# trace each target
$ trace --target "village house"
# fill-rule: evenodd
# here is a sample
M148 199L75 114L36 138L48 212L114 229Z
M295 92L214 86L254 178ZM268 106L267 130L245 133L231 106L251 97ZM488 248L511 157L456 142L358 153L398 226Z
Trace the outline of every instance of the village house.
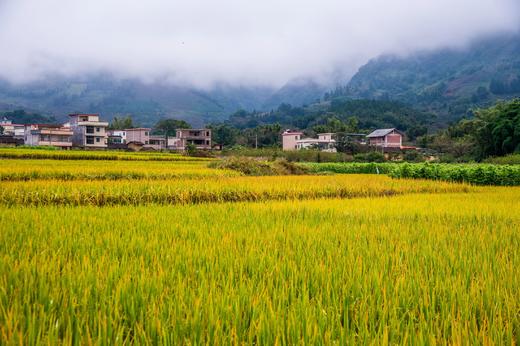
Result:
M117 132L117 134L120 134L122 139L123 143L129 144L133 150L140 149L141 144L143 148L150 148L156 150L161 150L166 148L166 137L159 135L151 135L151 128L132 128L130 129L126 129L122 131ZM116 134L116 132L113 133Z
M63 148L71 148L73 144L72 141L73 131L68 127L64 127L61 125L37 124L25 125L25 132L24 141L25 145L36 146L51 146Z
M394 128L390 128L388 129L378 129L367 135L369 145L385 148L402 148L402 141L404 133Z
M149 144L151 128L130 128L132 129L127 129L123 130L125 139L125 143L137 142L141 143L145 145Z
M13 147L17 146L22 145L24 144L24 140L21 138L15 137L11 135L0 135L0 147L6 146L9 147Z
M192 145L198 150L212 150L211 135L211 129L176 129L176 136L172 138L168 138L167 146L169 149L180 150L186 150L188 145Z
M99 114L69 114L70 120L68 124L73 133L72 140L73 146L76 146L86 148L107 148L108 136L106 130L109 124L105 122L100 121Z
M149 144L146 146L157 150L161 150L166 149L166 145L167 141L165 136L157 135L150 135L149 138Z
M318 134L318 138L302 138L303 133L296 131L286 130L282 135L282 146L284 151L298 150L305 149L318 149L322 151L332 152L336 152L336 142L333 138L334 134L332 133L324 133Z
M0 121L0 125L3 129L3 135L10 136L23 139L24 137L25 125L21 124L13 124L11 120L5 118L1 120Z
M109 141L109 143L124 144L126 143L126 130L109 130L108 132L107 130Z

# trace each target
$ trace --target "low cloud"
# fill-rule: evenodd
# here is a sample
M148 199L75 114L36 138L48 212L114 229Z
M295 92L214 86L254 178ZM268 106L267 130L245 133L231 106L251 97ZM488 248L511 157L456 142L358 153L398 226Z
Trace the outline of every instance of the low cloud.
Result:
M286 0L194 0L186 1L152 0L142 1L110 0L0 0L0 77L16 82L32 81L53 73L67 76L104 71L125 78L139 78L146 82L158 80L201 87L211 87L215 82L236 85L280 85L293 78L310 78L324 82L337 75L349 76L368 59L383 53L407 54L416 50L463 46L475 38L497 32L518 30L520 21L520 3L516 0Z

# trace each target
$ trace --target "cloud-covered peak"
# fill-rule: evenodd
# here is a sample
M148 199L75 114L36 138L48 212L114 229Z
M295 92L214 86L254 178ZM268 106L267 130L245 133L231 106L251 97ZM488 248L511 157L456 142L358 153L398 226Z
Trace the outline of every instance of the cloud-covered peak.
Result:
M264 0L260 1L222 0L218 1L206 0L177 1L161 0L134 1L122 0L0 0L0 76L15 81L30 81L49 74L71 75L103 71L127 78L139 78L146 82L158 79L206 88L217 82L246 85L281 85L289 80L302 77L326 81L331 75L339 73L350 74L369 58L384 53L406 54L413 51L450 46L461 46L482 35L500 31L518 30L520 21L520 4L515 0L320 0Z

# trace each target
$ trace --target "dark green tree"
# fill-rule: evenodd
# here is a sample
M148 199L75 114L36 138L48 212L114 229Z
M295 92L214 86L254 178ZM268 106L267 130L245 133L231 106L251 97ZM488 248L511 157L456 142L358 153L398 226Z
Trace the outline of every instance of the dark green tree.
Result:
M134 128L133 120L131 116L129 115L125 117L114 117L112 121L109 126L109 129L114 130L121 130L125 129Z
M475 119L473 120L475 128L472 134L478 146L480 159L490 156L503 156L520 150L520 99L516 99L508 102L498 102L495 106L485 109L480 109L475 112Z
M191 125L187 123L187 122L183 120L171 119L161 119L155 124L153 128L155 133L170 136L175 136L177 129L190 129Z
M212 129L212 141L217 144L220 144L224 146L228 146L236 144L238 135L239 135L239 130L232 126L225 124L219 124L217 125L213 125L209 127Z

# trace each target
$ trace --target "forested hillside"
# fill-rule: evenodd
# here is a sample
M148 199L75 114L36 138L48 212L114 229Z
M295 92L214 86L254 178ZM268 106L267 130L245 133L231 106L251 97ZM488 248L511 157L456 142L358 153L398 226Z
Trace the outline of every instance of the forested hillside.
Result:
M346 86L326 94L325 98L329 99L339 95L354 98L388 100L396 100L438 115L440 124L456 120L468 114L468 110L475 107L491 105L498 99L508 99L520 95L520 35L500 35L476 42L464 49L447 49L438 51L417 53L407 57L383 56L373 60L361 67Z
M324 87L310 81L298 82L291 82L279 89L259 86L244 87L240 86L218 85L210 90L203 90L185 86L179 86L160 82L146 83L136 80L121 80L105 75L97 75L71 78L52 78L27 84L14 84L0 80L0 112L24 109L34 113L53 115L63 121L68 113L77 112L88 112L101 113L108 121L115 116L132 115L136 122L149 127L162 118L180 118L198 126L209 122L223 120L239 109L256 110L266 110L275 109L281 103L286 102L296 105L300 105L314 102L321 97L326 89Z

